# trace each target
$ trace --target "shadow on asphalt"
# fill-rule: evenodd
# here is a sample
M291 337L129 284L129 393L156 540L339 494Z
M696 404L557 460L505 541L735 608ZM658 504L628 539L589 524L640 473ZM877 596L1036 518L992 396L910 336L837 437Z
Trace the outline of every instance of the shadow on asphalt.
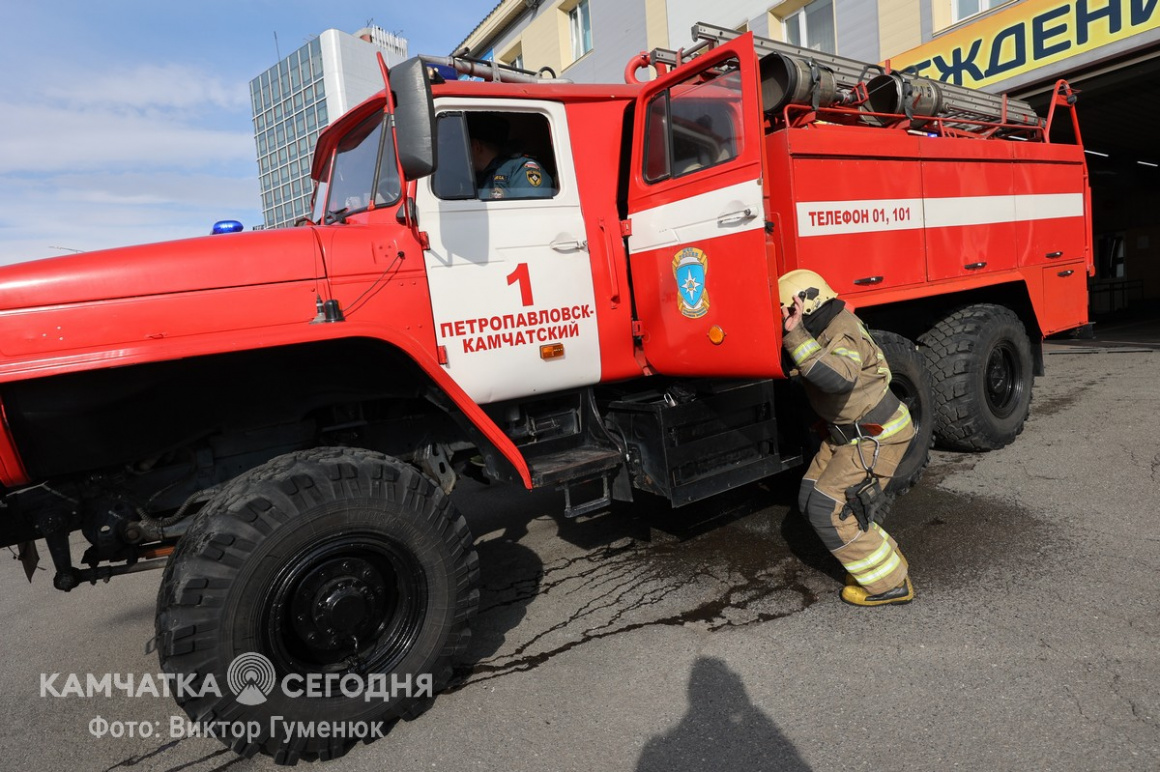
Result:
M638 772L701 772L707 768L744 772L759 770L789 772L810 770L793 745L770 718L751 701L741 678L720 659L700 656L693 665L688 686L688 710L678 725L668 732L650 739L643 749L636 768Z

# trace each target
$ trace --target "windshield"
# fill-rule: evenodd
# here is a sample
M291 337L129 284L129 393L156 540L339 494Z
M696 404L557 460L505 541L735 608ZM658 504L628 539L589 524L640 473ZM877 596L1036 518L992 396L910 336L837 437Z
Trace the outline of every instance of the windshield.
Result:
M341 221L348 215L397 202L402 191L392 141L382 142L387 116L376 114L366 119L342 139L338 146L329 179L320 182L313 221L325 224ZM319 207L325 205L325 209L319 212Z

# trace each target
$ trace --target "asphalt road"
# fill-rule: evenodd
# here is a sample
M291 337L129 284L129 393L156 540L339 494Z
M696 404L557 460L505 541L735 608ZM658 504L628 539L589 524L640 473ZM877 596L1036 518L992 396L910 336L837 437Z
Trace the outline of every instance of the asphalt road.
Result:
M1149 770L1160 769L1160 544L1155 491L1160 465L1160 352L1128 337L1121 344L1052 344L1024 435L1007 450L977 455L937 453L923 483L899 502L886 525L909 557L918 597L906 607L863 610L839 603L840 571L791 507L797 481L781 477L675 513L652 500L583 523L558 520L559 495L474 486L457 494L476 535L483 568L483 602L471 653L473 662L426 715L324 767L330 770ZM18 562L0 563L0 627L6 666L0 672L0 768L26 770L273 770L269 759L242 760L213 739L168 737L169 719L181 711L166 697L41 697L41 673L72 673L157 673L156 655L147 653L158 574L142 574L62 595L44 570L29 587ZM98 716L110 722L145 721L159 728L153 737L92 737L89 726Z

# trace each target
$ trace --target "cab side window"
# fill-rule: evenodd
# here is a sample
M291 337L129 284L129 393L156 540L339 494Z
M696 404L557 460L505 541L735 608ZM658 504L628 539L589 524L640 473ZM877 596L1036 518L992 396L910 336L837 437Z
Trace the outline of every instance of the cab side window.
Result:
M540 114L484 111L442 112L437 119L438 166L432 181L435 196L445 200L518 200L553 198L558 191L557 168L548 119Z
M739 155L741 147L742 92L738 60L728 60L712 70L700 73L656 95L649 103L646 121L646 139L643 174L646 181L655 182L679 177L728 162Z
M476 198L476 189L470 159L470 151L464 112L440 114L437 119L436 134L438 164L433 179L433 189L438 198L446 200L459 200Z

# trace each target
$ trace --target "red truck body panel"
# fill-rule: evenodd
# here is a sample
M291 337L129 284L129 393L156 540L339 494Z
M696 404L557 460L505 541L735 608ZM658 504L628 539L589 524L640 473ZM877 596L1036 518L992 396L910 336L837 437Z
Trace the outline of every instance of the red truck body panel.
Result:
M393 212L381 211L355 218L347 225L334 228L304 228L203 238L62 257L0 268L0 298L9 308L0 312L0 383L107 367L132 365L332 339L361 337L390 343L416 362L512 461L524 478L527 470L516 448L438 364L431 323L430 301L422 260L413 258L377 291L390 293L390 304L369 304L342 324L313 324L317 299L335 297L347 308L376 283L400 246L419 256L408 230L395 223ZM0 483L9 486L30 483L6 423L0 437ZM389 221L376 226L359 220Z
M779 271L806 268L820 272L842 296L857 306L870 306L1012 281L1025 282L1044 336L1087 322L1086 277L1094 268L1090 234L1090 195L1082 146L927 136L853 126L813 125L773 132L767 142L772 195L769 218L779 225L781 253Z

